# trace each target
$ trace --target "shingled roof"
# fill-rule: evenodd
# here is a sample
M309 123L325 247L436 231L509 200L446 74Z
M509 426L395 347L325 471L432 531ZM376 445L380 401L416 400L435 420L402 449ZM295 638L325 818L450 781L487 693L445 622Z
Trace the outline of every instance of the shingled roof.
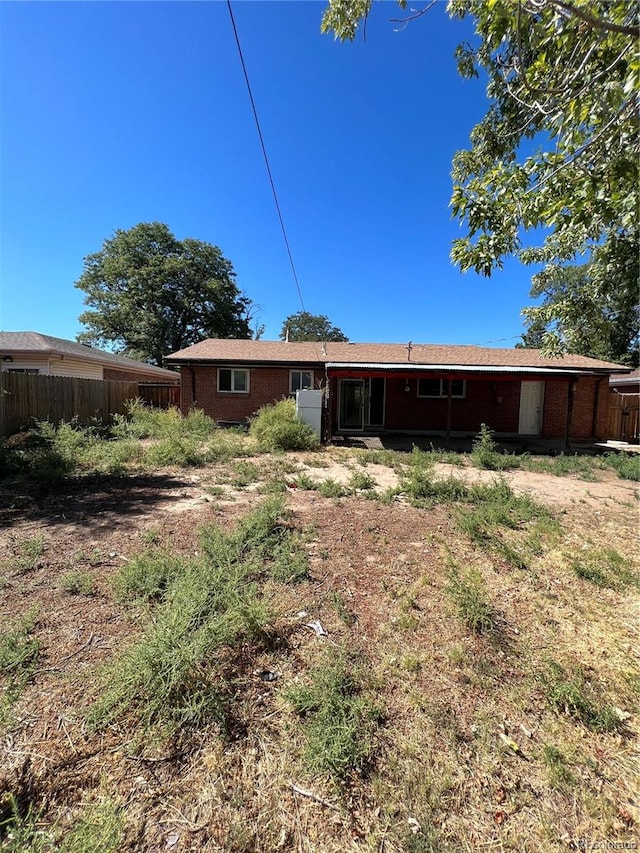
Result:
M79 343L35 332L26 331L24 332L0 332L0 355L37 355L68 356L99 364L103 366L121 370L128 370L147 374L160 380L176 379L175 372Z
M360 365L392 366L423 365L430 367L529 368L609 373L629 370L623 366L583 356L567 354L557 358L544 357L540 350L519 348L488 348L468 345L395 344L330 342L324 343L226 339L208 339L166 357L167 362L178 365L186 363L244 363L259 364Z

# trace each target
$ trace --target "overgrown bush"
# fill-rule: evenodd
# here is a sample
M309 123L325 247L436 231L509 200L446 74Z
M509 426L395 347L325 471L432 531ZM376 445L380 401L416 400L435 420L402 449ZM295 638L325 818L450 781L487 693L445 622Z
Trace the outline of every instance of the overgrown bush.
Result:
M281 450L310 450L316 448L319 443L317 436L311 427L298 420L295 413L295 402L291 399L285 399L274 404L262 407L252 419L250 427L250 433L257 441L260 448L269 452Z

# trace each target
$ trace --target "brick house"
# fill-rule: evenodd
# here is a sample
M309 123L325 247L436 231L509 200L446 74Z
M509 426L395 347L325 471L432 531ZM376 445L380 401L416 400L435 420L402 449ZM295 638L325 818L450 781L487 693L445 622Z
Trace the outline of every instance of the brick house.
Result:
M500 436L537 436L541 438L585 441L606 436L609 375L626 370L621 366L573 354L553 359L543 357L539 350L487 348L455 345L324 343L209 339L168 356L166 362L180 368L182 412L196 405L219 422L244 423L259 407L295 393L300 387L325 389L325 433L328 438L338 434L408 432L474 436L485 422Z
M181 379L176 372L111 353L76 342L34 332L0 332L0 371L5 372L60 376L115 381L133 381L143 385L177 385Z

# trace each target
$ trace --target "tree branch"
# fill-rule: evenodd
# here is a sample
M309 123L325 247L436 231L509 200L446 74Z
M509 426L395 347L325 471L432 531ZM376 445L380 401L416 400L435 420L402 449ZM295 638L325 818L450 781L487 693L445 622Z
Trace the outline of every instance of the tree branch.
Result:
M564 0L549 0L550 5L557 7L565 12L578 18L593 29L604 31L613 32L640 38L640 26L617 24L594 17L580 8Z

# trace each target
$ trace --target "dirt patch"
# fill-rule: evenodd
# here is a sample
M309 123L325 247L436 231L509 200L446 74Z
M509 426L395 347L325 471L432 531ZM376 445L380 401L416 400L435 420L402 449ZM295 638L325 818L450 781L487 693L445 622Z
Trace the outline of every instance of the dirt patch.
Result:
M362 496L330 500L295 487L296 470L282 475L291 526L305 532L311 579L303 584L271 589L279 646L239 650L232 686L236 727L226 740L216 729L204 731L175 752L144 753L124 718L96 734L86 726L85 713L95 692L95 672L140 633L142 613L116 603L110 581L122 565L152 545L189 557L199 552L199 530L212 522L227 529L263 498L264 476L242 488L219 484L224 472L214 467L191 472L165 471L152 476L71 480L50 493L0 493L0 558L4 567L0 587L0 623L30 610L36 611L40 656L0 750L0 795L10 791L44 810L42 818L66 831L104 790L127 814L123 850L333 851L426 849L431 830L454 849L563 849L567 838L630 840L640 817L626 734L594 735L550 711L532 664L561 654L605 686L624 714L634 714L621 674L637 671L637 625L634 596L624 590L597 590L576 579L563 560L564 551L587 541L616 547L627 557L634 557L637 516L636 486L601 471L597 483L518 471L504 475L516 492L528 492L556 510L565 525L562 539L536 560L529 571L516 570L503 558L478 549L457 532L451 506L417 510L398 497L388 506ZM377 768L341 789L304 771L299 727L286 701L287 688L303 682L311 664L344 647L359 651L370 664L374 688L384 701L386 720L378 735ZM450 566L478 571L498 614L501 632L495 643L472 634L460 623L446 584ZM354 459L330 451L320 455L290 454L286 460L311 479L348 483L355 469L369 473L379 493L398 484L397 473L383 465L359 466ZM553 787L544 756L562 754L575 787ZM91 596L65 593L61 582L70 569L89 574L94 582ZM438 465L437 474L485 481L497 475L472 468ZM24 542L41 537L41 548L27 568L16 568L15 558ZM500 732L519 742L524 759L504 748ZM292 782L322 798L316 801L295 792ZM268 458L251 460L266 471L273 462ZM627 722L629 734L638 728L633 715ZM274 673L274 682L261 680L264 672ZM319 621L323 635L308 627Z

